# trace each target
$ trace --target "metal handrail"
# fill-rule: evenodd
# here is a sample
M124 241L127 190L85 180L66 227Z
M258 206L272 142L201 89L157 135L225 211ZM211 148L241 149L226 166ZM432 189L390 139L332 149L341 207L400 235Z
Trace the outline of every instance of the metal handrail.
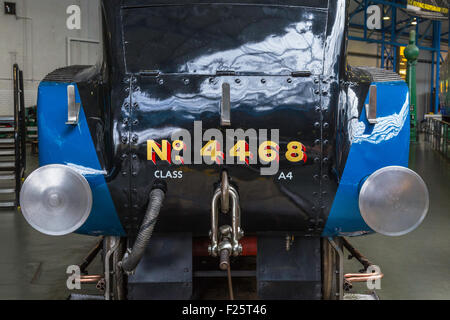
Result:
M13 84L14 106L14 137L15 159L15 179L16 183L15 188L16 199L15 201L17 207L19 204L19 197L21 186L23 176L24 178L26 163L26 143L25 114L24 89L24 82L23 73L17 64L13 64Z
M13 64L13 84L14 106L14 138L15 160L15 168L14 166L15 174L15 205L18 206L20 189L21 184L20 169L20 146L18 142L19 140L19 120L20 100L19 96L20 92L19 93L20 83L20 70L17 64Z
M25 114L25 110L24 87L24 79L22 69L19 73L20 77L20 83L19 81L20 89L20 99L19 120L20 144L21 154L20 152L21 159L20 172L21 178L24 177L26 166L26 131Z
M427 125L425 131L426 135L425 136L425 140L431 144L432 148L436 150L442 154L448 159L450 159L449 145L450 143L450 129L449 131L450 123L443 120L432 118L427 118Z

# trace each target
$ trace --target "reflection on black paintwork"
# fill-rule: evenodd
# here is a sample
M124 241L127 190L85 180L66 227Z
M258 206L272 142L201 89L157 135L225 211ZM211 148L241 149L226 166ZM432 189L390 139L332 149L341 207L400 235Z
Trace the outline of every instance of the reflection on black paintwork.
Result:
M315 74L322 74L326 21L327 12L321 9L294 7L283 7L215 4L217 5L200 5L127 9L123 11L126 67L128 71L133 73L148 70L156 70L166 73L214 74L219 70L275 74L288 74L293 71L307 70Z

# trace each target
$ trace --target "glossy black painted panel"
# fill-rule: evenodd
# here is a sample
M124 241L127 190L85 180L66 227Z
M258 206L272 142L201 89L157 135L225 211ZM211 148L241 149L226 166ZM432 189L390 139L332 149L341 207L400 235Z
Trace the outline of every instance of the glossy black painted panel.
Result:
M368 74L356 68L348 69L347 76L347 81L342 83L340 95L341 98L338 104L338 108L335 108L335 116L337 125L335 134L336 140L334 143L336 150L336 157L335 164L337 177L341 177L343 173L348 155L350 150L351 142L351 129L350 125L353 119L359 119L364 106L364 102L369 90L372 80Z
M224 0L219 3L242 5L241 4L263 5L282 6L302 6L311 7L326 8L328 5L328 0L280 0L276 1L270 0ZM204 0L189 1L185 0L169 0L163 1L159 0L155 1L143 0L122 0L122 7L137 7L154 6L169 5L192 4L213 4L218 3L218 1Z
M324 48L327 12L322 9L296 7L212 4L214 5L156 6L134 9L122 9L122 16L126 71L136 73L148 70L155 70L166 73L214 74L221 70L240 72L246 72L274 74L289 74L293 71L307 70L315 74L321 74L323 69Z
M167 179L168 194L158 227L159 231L190 231L205 235L210 226L210 200L221 169L225 167L229 172L233 183L239 190L242 201L243 228L248 232L287 230L319 235L328 216L345 160L349 141L339 142L337 138L345 126L346 118L340 115L347 107L346 67L345 54L346 32L345 0L330 1L330 9L267 7L267 17L281 17L279 23L271 25L264 24L259 33L239 33L233 28L216 28L212 34L199 27L199 31L213 44L208 48L200 37L200 46L185 46L182 55L173 56L171 37L160 38L157 51L144 54L146 45L152 47L145 13L158 13L160 17L173 15L180 6L149 6L154 2L110 0L103 2L105 34L105 52L102 70L103 84L107 91L105 98L110 113L105 125L112 149L104 154L109 158L108 185L122 223L130 235L136 232L143 216L156 169L169 170L168 164L161 162L156 165L147 160L146 139L168 139L175 128L193 129L193 120L202 120L204 129L219 128L219 106L222 82L227 80L231 84L232 128L280 129L281 150L285 150L287 141L296 140L306 145L308 160L306 164L291 164L281 157L280 172L293 172L295 178L291 181L279 181L277 176L260 176L258 165L228 165L224 166L187 165L182 168L184 179ZM314 41L294 43L280 41L278 45L287 51L269 47L259 58L244 51L259 41L279 37L291 25L300 25L305 22L301 35ZM194 8L230 8L228 17L243 18L228 4L221 6L183 6L189 12ZM127 34L133 30L138 32L129 36L144 45L136 46L126 56L124 52L136 44L123 42L123 25ZM290 77L290 72L303 69L312 71L313 76L300 78ZM162 18L159 29L177 33L177 27ZM233 48L243 55L248 63L233 64ZM163 73L157 77L145 76L141 71L162 68ZM264 22L261 6L252 6L258 19L254 23ZM236 76L215 76L216 71L231 69L236 72ZM223 60L215 64L197 62L214 55ZM125 60L142 61L134 65L132 72L126 72ZM123 9L125 1L127 5L147 7L138 9ZM211 20L193 22L207 27ZM225 14L204 9L217 17ZM294 20L309 15L308 20ZM131 14L128 21L121 20ZM238 6L245 11L248 6ZM227 26L225 18L221 26ZM170 170L179 170L173 165Z
M133 110L130 121L132 136L138 140L132 143L132 153L137 156L132 161L131 189L135 189L131 203L138 205L128 218L141 217L148 200L148 193L155 179L154 171L182 170L183 179L166 179L168 192L158 226L163 231L189 230L201 234L209 231L210 217L210 203L215 185L219 181L221 168L226 168L241 197L243 228L248 231L264 231L285 230L306 231L317 218L318 211L314 204L314 198L319 196L318 161L320 157L320 143L316 142L321 130L319 126L320 114L317 109L319 102L318 87L313 78L269 77L265 76L217 77L182 75L178 76L139 77L133 90L132 101L138 104L138 108ZM220 128L219 112L220 108L221 88L223 81L231 84L231 129L280 129L280 172L293 172L293 180L278 180L279 172L273 176L260 176L260 165L200 165L170 166L164 161L159 161L156 166L147 159L147 140L170 140L172 132L180 128L188 129L194 138L193 123L201 120L203 129ZM285 157L286 146L289 141L299 141L305 145L308 158L306 164L288 162ZM318 231L312 228L309 232Z

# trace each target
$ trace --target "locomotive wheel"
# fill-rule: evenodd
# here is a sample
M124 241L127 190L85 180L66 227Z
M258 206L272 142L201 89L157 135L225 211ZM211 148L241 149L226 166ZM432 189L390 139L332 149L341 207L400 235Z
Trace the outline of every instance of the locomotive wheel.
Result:
M338 282L339 284L338 269L339 263L338 259L339 259L338 255L333 247L332 247L327 238L322 238L321 242L322 252L322 291L324 300L337 300L339 297ZM337 241L339 246L341 246L341 241Z
M126 250L126 238L121 238L119 247L117 249L112 255L113 275L111 279L112 283L113 294L114 300L126 300L126 280L122 268L118 267L118 263L124 255Z
M327 238L321 238L322 280L322 298L325 300L339 300L339 256L334 249ZM118 267L118 262L122 259L127 247L126 243L126 238L121 238L119 246L117 248L112 254L110 258L110 265L112 269L110 280L111 295L111 299L118 300L125 300L127 296L126 287L126 277L122 271L122 269ZM104 262L105 254L109 248L107 246L107 240L104 243L104 249L102 254ZM338 246L342 248L342 242L340 238L334 238L335 241Z
M118 267L118 263L122 258L126 250L126 238L120 238L120 242L117 248L111 255L109 261L109 265L111 270L110 275L110 279L111 299L116 300L126 300L126 294L125 287L126 280L121 268ZM105 260L106 254L110 248L108 238L106 236L103 244L102 257L102 261L104 261L103 267L103 271L105 274Z

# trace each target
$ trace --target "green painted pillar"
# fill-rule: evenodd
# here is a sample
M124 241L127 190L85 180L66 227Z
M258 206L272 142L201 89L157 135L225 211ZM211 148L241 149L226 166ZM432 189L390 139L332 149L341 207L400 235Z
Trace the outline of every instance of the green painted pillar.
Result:
M411 141L417 141L417 129L416 92L416 67L417 61L419 54L419 48L415 45L416 33L413 29L410 33L409 45L405 48L404 55L408 62L407 73L407 82L409 87L410 93L410 108L411 124L411 128L410 137Z

